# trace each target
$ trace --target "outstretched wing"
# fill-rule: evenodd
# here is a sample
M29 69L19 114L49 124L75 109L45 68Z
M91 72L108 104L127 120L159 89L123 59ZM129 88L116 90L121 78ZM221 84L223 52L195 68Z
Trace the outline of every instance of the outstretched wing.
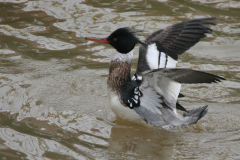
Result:
M165 103L171 110L175 112L177 99L181 88L181 83L189 84L198 83L214 83L222 81L220 80L225 80L224 78L205 72L188 69L170 69L164 68L166 69L157 69L143 72L143 79L139 89L142 93L143 97L140 97L140 102L141 100L140 106L142 106L148 108L148 109L153 111L154 105L156 109L157 108L160 107L155 104L158 100L156 99L161 99L161 101ZM151 96L154 94L149 94L151 92L157 92L156 96ZM149 95L145 96L145 94ZM147 105L150 104L152 105Z
M178 55L180 55L197 43L203 38L206 37L205 33L211 33L213 30L210 28L203 25L216 25L215 23L211 22L208 21L216 19L214 18L200 18L202 19L198 19L190 20L175 24L166 28L159 34L154 37L151 41L155 41L159 43L165 50L166 54L176 60L178 59Z
M162 30L159 30L155 32L146 39L145 42L147 46L140 45L139 53L139 57L136 75L141 76L141 73L145 71L160 68L174 68L176 65L178 59L178 55L182 54L197 43L203 38L206 37L206 33L210 33L214 30L204 25L214 25L216 24L210 21L216 18L202 18L200 19L195 19L182 22L173 25L166 28Z

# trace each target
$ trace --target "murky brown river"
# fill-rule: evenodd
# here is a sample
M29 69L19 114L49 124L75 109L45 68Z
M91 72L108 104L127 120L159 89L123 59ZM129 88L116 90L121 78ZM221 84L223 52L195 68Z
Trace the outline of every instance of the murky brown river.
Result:
M150 159L172 159L176 160L189 159L207 159L211 160L228 159L240 159L240 1L222 0L153 0L149 1L135 0L112 1L106 0L87 1L79 0L45 0L39 1L17 0L0 0L0 160L31 159L43 160L102 159ZM210 72L225 77L226 81L217 84L189 85L184 85L181 92L187 97L179 99L182 105L189 109L209 104L209 113L196 124L174 128L170 130L133 124L117 119L110 108L108 99L106 82L108 74L109 63L115 51L110 45L86 41L83 37L106 37L117 28L130 26L147 31L147 34L177 22L202 17L217 17L218 26L213 26L214 32L180 57L179 67L196 69ZM136 69L138 46L134 50L133 71ZM144 41L144 35L139 38Z

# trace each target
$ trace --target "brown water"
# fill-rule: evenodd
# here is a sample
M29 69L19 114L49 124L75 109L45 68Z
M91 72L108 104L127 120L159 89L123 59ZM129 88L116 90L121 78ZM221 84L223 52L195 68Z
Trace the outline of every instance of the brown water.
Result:
M118 1L100 0L96 1L64 0L49 0L39 1L17 0L0 0L0 143L0 159L39 159L57 159L132 159L172 159L176 160L187 159L240 159L240 30L240 2L228 0L156 0L148 1L134 0ZM210 72L225 77L226 81L217 84L199 85L184 85L181 92L187 96L180 100L182 105L189 109L209 104L209 112L198 124L166 130L161 128L141 126L116 119L110 108L107 96L106 81L108 73L109 62L115 50L107 45L87 41L82 37L105 37L117 28L129 26L145 30L149 33L181 21L201 17L217 17L217 25L212 28L216 31L180 57L179 67L196 69ZM136 47L133 67L136 68L138 47ZM143 35L139 39L144 40Z

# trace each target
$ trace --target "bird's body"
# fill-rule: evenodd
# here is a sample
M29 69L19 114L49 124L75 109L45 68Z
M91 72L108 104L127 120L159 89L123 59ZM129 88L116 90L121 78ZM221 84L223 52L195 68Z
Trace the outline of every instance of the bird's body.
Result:
M113 32L109 37L102 39L87 38L87 39L99 42L108 43L114 47L118 51L114 56L111 62L109 70L108 84L109 98L111 107L116 116L122 119L139 123L146 123L155 126L166 125L177 126L187 124L195 123L207 113L207 106L202 107L188 111L178 103L177 99L180 95L181 83L185 83L189 84L196 83L207 83L218 82L224 78L204 72L187 69L175 69L177 62L179 56L195 44L202 38L205 37L205 33L210 33L212 30L203 24L215 24L208 21L214 18L208 18L206 19L197 19L178 23L163 30L156 31L145 40L144 43L136 38L134 30L127 28L121 28ZM131 62L133 54L133 48L137 43L141 43L137 70L132 79L131 77ZM182 115L177 113L176 108L186 112Z

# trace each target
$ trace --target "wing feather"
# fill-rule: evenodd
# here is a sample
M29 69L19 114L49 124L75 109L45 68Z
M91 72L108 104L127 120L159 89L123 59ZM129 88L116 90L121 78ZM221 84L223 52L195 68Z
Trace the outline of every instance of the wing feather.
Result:
M157 108L162 108L161 102L162 104L163 100L162 102L160 95L150 87L148 87L141 91L145 92L144 93L142 97L140 98L141 102L141 106L149 110L153 113L157 113L157 114L161 115L161 111Z
M159 30L153 33L148 37L146 39L144 42L149 46L155 43L157 46L163 50L159 52L163 52L177 62L178 58L179 57L177 56L182 54L197 43L208 34L213 32L213 30L205 25L217 25L214 23L210 21L217 19L215 18L201 18L199 19L195 19L182 22L173 25L165 28L166 29ZM162 67L160 66L156 67L156 65L152 65L152 63L155 64L160 61L161 56L156 56L156 53L151 50L148 50L145 45L140 45L139 50L139 55L138 64L136 72L136 75L141 75L143 71L149 70L160 68ZM154 57L152 58L156 61L150 61L148 57ZM169 65L172 66L174 65Z
M144 72L144 75L147 75L152 73L159 74L162 76L169 77L170 79L175 81L179 83L191 84L196 83L212 83L221 82L221 80L225 80L225 79L219 76L211 74L212 73L208 73L201 71L194 70L188 69L184 69L178 68L170 69L164 68L166 69L157 69Z
M142 82L139 88L143 95L144 96L139 99L141 100L141 104L140 105L146 108L148 108L152 111L159 112L157 109L157 111L153 108L160 108L163 106L158 104L159 102L163 102L173 111L177 110L176 109L177 98L178 98L181 87L181 83L189 84L196 83L215 83L225 79L219 76L214 75L209 73L188 69L183 69L175 68L173 69L165 68L163 69L157 69L143 72L142 77Z
M167 49L170 48L177 48L179 51L175 54L179 55L183 53L198 42L203 38L206 37L205 33L210 33L214 30L204 25L217 25L214 23L210 21L215 19L217 18L201 18L199 19L195 19L182 22L173 25L166 28L149 41L147 42L150 43L156 41L158 41L162 46L166 48L166 54L171 55L170 53L172 53L171 49ZM176 43L179 43L182 39L183 38L189 42L184 48L182 48L178 46L176 46ZM171 57L174 58L176 57Z
M132 108L137 112L141 118L149 124L156 126L162 125L169 124L169 123L176 126L185 123L183 117L179 116L176 112L176 108L181 110L186 111L186 109L176 102L178 98L181 86L181 83L209 83L218 82L225 79L224 78L205 72L188 69L169 69L165 68L163 69L158 69L146 71L142 73L142 80L139 89L142 95L140 98L140 106ZM199 115L197 118L199 119Z

